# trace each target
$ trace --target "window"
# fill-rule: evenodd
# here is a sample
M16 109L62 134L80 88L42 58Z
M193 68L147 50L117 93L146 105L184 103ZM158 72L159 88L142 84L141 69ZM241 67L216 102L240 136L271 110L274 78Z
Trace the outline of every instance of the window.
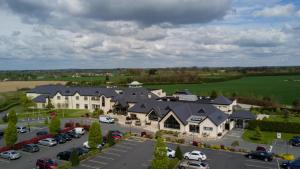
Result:
M213 131L213 128L211 127L204 127L204 130L209 131Z
M79 96L76 96L76 100L79 100Z
M78 104L76 104L76 109L79 109L80 107L80 105Z
M198 133L199 133L199 125L189 125L189 132Z
M180 125L176 119L171 115L164 123L164 127L167 128L176 129L180 129Z
M84 107L86 109L88 109L88 104L85 104Z
M84 100L87 101L88 99L88 97L86 96L84 96Z
M57 96L57 100L60 100L62 98L59 96Z
M102 97L102 107L105 107L105 97Z
M65 96L65 100L69 100L68 96Z
M67 104L65 104L65 108L68 108L70 106Z
M58 110L59 109L61 108L61 104L59 102L57 105Z
M156 111L152 111L149 115L149 117L148 115L149 120L156 121L158 121L158 117L156 113L154 112Z
M44 103L42 104L42 108L45 108L46 107Z

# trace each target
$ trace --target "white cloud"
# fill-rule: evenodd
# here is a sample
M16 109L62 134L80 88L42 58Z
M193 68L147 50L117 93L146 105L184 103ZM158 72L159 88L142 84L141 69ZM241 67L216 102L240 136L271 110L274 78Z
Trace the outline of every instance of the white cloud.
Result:
M300 17L300 10L299 10L296 15L299 17Z
M252 14L255 16L272 17L283 17L292 16L294 14L295 10L295 6L292 4L288 4L284 5L276 5L272 7L267 7L261 10L257 11L256 11Z

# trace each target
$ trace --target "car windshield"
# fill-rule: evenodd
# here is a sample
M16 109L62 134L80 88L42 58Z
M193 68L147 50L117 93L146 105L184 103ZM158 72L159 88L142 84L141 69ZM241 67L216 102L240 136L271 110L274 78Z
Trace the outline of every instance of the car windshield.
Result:
M50 164L55 164L55 161L53 159L49 159L48 162Z
M11 154L18 154L15 152L11 152Z

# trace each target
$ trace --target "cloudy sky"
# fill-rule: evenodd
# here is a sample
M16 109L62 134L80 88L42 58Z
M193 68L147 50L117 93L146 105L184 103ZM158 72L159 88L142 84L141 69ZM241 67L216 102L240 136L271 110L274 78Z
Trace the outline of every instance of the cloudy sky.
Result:
M0 0L0 70L29 69L83 68L107 68L128 67L132 68L151 67L198 66L254 66L299 65L300 61L300 0L167 0Z

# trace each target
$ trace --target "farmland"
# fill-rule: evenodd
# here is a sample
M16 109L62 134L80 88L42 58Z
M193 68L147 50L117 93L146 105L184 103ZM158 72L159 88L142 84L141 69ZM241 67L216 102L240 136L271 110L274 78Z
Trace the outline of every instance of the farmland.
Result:
M293 100L300 99L300 75L292 75L290 76L263 76L245 77L240 79L222 82L209 83L201 84L179 84L157 85L147 85L146 88L161 88L169 94L173 93L178 90L183 90L187 89L193 93L200 95L209 95L214 90L218 91L224 95L230 96L234 91L240 96L251 96L258 97L269 96L281 103L286 104L292 104Z
M67 82L61 81L8 81L4 82L0 82L0 93L4 92L17 91L18 89L27 88L34 88L35 86L49 84L54 84L61 83L59 84L64 84Z

